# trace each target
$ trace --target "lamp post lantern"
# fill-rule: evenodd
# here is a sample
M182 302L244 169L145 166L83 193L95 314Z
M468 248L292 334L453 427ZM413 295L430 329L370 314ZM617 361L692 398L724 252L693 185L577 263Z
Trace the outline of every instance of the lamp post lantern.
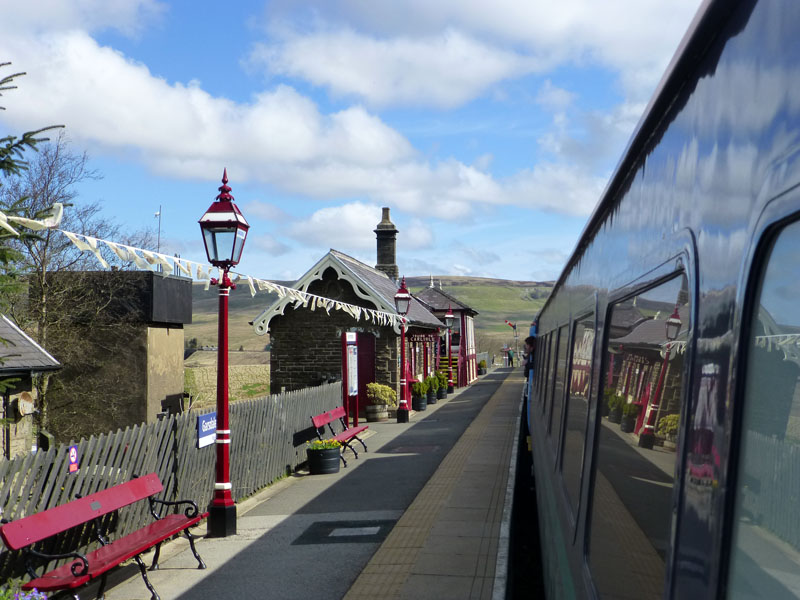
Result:
M451 305L449 305L448 312L444 315L445 323L447 327L448 363L448 394L454 393L454 387L452 365L452 353L451 330L455 317L452 311Z
M216 451L216 476L213 499L209 508L208 537L225 537L236 534L236 506L231 494L232 486L230 480L230 449L231 434L229 422L228 397L228 300L230 289L236 289L229 276L229 269L239 263L249 225L233 200L225 168L219 195L199 221L209 262L221 271L220 280L212 279L211 283L219 287L218 348Z
M407 423L409 420L409 411L407 401L407 389L405 347L406 317L410 306L411 296L408 291L405 284L405 279L403 276L400 287L394 297L396 309L401 318L401 348L400 371L400 400L398 404L397 415L397 423Z
M672 344L679 334L682 324L678 310L677 303L671 316L666 320L665 327L665 334L667 341L665 344L665 354L656 388L651 400L648 402L647 411L645 415L643 430L639 437L638 446L643 448L650 449L653 447L655 438L654 432L655 418L659 410L665 377L668 365Z

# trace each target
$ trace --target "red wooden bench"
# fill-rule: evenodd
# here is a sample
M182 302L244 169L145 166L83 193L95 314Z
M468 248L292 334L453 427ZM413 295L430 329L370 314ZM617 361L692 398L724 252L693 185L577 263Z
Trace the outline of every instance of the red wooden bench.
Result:
M326 439L338 440L345 448L350 448L357 459L358 455L355 449L350 443L353 439L358 440L367 452L367 447L363 441L357 435L368 429L368 425L363 425L355 427L348 427L345 418L346 414L343 406L336 408L315 416L311 417L317 437L321 440L325 439L319 430L325 431L326 425L331 437ZM334 428L333 424L338 420L343 431L337 433ZM344 447L339 457L346 468L347 464L343 455Z
M22 586L24 590L37 589L41 591L72 590L74 598L79 599L77 589L102 576L97 598L103 597L107 572L132 557L139 566L144 581L154 600L160 599L147 576L147 570L140 555L155 546L151 570L157 569L161 542L183 531L189 540L192 551L201 569L207 568L195 549L194 536L187 530L207 516L207 512L200 514L197 505L190 501L167 502L153 497L164 489L156 472L138 478L0 526L0 537L10 550L25 549L27 570L32 579ZM148 500L154 521L123 537L110 541L101 525L101 517L144 499ZM38 543L71 529L90 523L100 547L85 554L74 552L56 555L43 553ZM35 558L45 562L72 557L78 560L60 566L38 576L33 566ZM157 506L175 506L183 504L188 505L183 513L159 516Z

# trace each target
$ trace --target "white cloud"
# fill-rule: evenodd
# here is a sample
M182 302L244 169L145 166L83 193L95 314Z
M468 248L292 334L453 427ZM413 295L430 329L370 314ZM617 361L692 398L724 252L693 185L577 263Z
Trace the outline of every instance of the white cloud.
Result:
M91 31L113 28L127 35L137 35L144 26L161 16L166 9L165 5L155 0L37 0L33 2L12 2L4 3L0 25L0 33L14 34L23 31L42 33L80 29Z
M340 249L347 252L351 249L362 250L369 248L375 248L375 239L374 228L381 219L381 207L356 202L338 206L323 208L311 214L309 218L292 224L287 230L287 234L297 241L310 246L324 247Z
M401 37L382 39L357 33L348 28L337 31L324 31L307 34L289 34L286 39L274 45L258 44L253 50L249 61L254 64L263 64L273 73L302 79L329 89L336 95L354 95L373 105L418 105L448 108L460 105L484 93L488 87L500 81L542 69L544 65L537 59L481 42L461 32L451 29L421 38Z
M546 80L539 92L536 98L537 103L554 112L564 111L572 105L577 95L552 84L551 80Z
M500 48L514 47L519 56L536 57L537 64L552 65L568 62L589 62L603 65L620 72L622 81L628 91L639 97L649 95L674 52L689 22L700 4L700 0L676 0L670 3L659 0L608 0L600 3L595 0L565 0L555 3L545 0L497 0L489 5L484 0L403 0L395 2L375 2L367 0L330 0L314 6L314 18L327 24L344 22L367 32L364 39L380 36L395 40L414 39L431 39L445 29L458 32L475 43ZM285 11L291 3L277 3L269 9L270 20L283 22L293 17ZM393 63L402 56L399 48L385 42L381 47ZM308 14L297 19L296 29L308 29ZM306 40L323 40L326 36L316 31L306 35ZM364 93L351 86L350 93ZM293 42L300 45L303 41L299 38Z

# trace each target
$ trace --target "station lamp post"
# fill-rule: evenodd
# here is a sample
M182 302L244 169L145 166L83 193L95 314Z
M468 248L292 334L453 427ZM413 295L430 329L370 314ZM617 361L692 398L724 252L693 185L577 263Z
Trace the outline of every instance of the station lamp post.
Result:
M410 306L411 296L408 291L405 284L405 279L403 276L400 287L394 297L396 309L401 318L401 342L400 375L400 400L398 404L397 415L397 423L407 423L409 420L409 411L407 401L407 388L405 347L406 317Z
M655 420L660 406L666 372L668 368L668 363L673 342L678 336L682 325L677 304L671 316L666 320L665 327L665 334L667 341L665 345L665 354L664 359L655 391L648 405L644 420L644 429L639 437L638 446L649 449L653 447L655 438L654 433Z
M218 348L216 454L216 478L213 498L209 508L208 537L225 537L236 534L236 507L232 495L230 477L230 448L231 434L229 422L228 398L228 300L230 289L236 289L229 277L229 269L239 263L247 234L249 225L233 200L225 168L218 196L199 221L209 262L221 271L220 280L212 279L211 283L219 287Z
M454 393L454 387L452 365L452 354L451 331L455 316L452 311L451 305L449 305L448 310L444 317L448 332L447 336L448 352L448 394Z

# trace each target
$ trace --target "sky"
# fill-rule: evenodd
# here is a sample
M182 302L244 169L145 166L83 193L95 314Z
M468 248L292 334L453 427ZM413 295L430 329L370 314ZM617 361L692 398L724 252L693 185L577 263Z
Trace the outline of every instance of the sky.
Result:
M79 201L101 202L104 215L132 230L149 228L160 235L160 252L206 261L197 221L214 200L225 168L235 201L251 225L238 272L262 279L296 280L332 247L373 266L376 262L375 227L385 206L397 228L397 262L402 276L463 275L529 281L553 280L560 273L662 76L699 7L700 0L493 0L402 0L240 1L223 4L206 0L37 0L4 3L0 25L0 63L11 61L0 73L26 72L0 99L0 137L61 123L73 152L87 152L89 163L103 178L79 185Z

